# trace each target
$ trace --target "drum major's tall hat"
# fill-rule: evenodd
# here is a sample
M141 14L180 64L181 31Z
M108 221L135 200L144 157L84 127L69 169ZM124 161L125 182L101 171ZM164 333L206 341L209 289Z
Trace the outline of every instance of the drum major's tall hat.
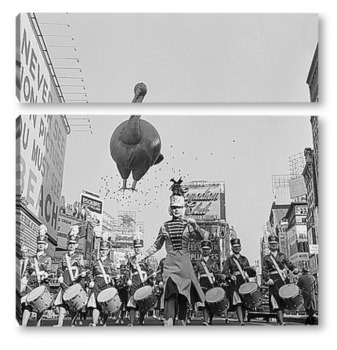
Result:
M72 243L77 244L79 240L79 229L78 225L73 225L75 226L72 226L70 231L68 235L68 243Z
M202 240L201 243L201 249L212 249L212 242L210 240L204 239L206 240Z
M104 249L110 249L109 242L105 240L101 240L100 244L100 248L101 250Z
M279 243L279 238L275 235L270 235L268 238L268 242L271 243Z
M187 188L182 186L182 181L181 177L177 182L173 177L170 181L173 182L173 183L170 188L171 192L172 190L172 194L170 197L170 206L177 206L184 207L185 203L184 195L187 191Z
M237 246L241 246L240 239L238 238L234 238L230 240L231 245L232 247Z
M46 226L42 224L39 228L38 231L37 240L37 244L45 243L46 244L48 243L47 232L47 228Z
M139 232L137 232L134 237L133 243L133 247L136 248L138 248L143 247L143 240L141 238L141 233Z

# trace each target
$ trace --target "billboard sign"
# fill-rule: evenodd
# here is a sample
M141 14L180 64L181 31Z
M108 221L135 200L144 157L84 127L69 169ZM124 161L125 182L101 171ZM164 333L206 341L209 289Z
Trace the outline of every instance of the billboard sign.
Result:
M213 182L200 181L196 181L185 184L189 191L185 195L185 197L187 208L185 213L186 217L191 217L195 219L206 220L214 220L225 219L225 186L224 182Z
M21 198L29 211L35 215L42 223L47 226L48 232L56 241L57 234L59 209L60 205L67 136L67 130L63 116L57 115L22 115L17 120L16 140L17 144L16 169L16 192Z
M87 213L86 220L91 222L92 224L95 228L95 232L97 235L102 233L103 215L103 200L100 199L99 196L86 191L83 191L81 195L81 206L85 211Z
M60 95L57 89L44 53L31 16L29 13L23 13L17 16L17 77L16 82L17 92L17 96L20 102L25 103L61 103Z

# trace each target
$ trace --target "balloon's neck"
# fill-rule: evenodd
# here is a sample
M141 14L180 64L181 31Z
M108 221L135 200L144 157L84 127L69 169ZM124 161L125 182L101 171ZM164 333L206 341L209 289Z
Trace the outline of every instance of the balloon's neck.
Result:
M140 139L141 139L140 128L140 115L132 115L134 116L130 116L128 123L122 134L122 141L127 144L131 144L131 145L139 143Z

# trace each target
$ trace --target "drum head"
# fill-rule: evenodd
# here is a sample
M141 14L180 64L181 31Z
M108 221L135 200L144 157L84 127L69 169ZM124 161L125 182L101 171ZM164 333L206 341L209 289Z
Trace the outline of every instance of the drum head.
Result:
M297 285L293 284L286 284L279 289L279 296L284 299L292 298L298 295L299 293L299 289Z
M258 285L256 283L252 282L249 282L242 284L239 289L239 294L250 294L254 292L258 289Z
M140 288L134 293L134 297L135 301L144 299L148 297L152 294L152 287L150 286L145 286Z
M70 286L64 293L63 298L66 302L66 300L70 300L80 293L80 292L82 288L80 284L76 284L72 286Z
M39 286L30 292L27 297L27 302L31 302L35 300L43 294L46 288L45 286Z
M111 299L118 293L116 289L112 287L110 288L108 288L100 292L97 297L97 301L101 303L107 301Z
M225 291L220 287L216 287L207 291L205 296L208 303L213 303L217 302L221 300L225 297Z

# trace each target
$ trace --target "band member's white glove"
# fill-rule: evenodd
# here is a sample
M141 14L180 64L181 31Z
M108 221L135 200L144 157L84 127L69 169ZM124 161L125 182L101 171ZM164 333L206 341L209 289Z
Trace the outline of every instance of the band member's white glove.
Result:
M274 284L274 281L271 279L270 278L267 282L267 286L268 284L269 286Z
M47 279L49 275L48 274L46 271L43 271L40 273L41 277L42 280Z
M58 282L62 284L64 281L63 276L59 276L61 277L58 277Z
M189 224L195 229L197 226L196 220L192 218L187 218L187 220L188 224Z
M85 277L86 276L86 272L84 270L80 275L81 277Z
M298 268L294 268L293 273L294 274L298 274L299 273L299 269Z
M120 274L117 274L116 277L117 280L120 279Z
M233 281L236 281L236 276L234 275L232 275L231 278Z
M92 282L89 282L89 288L94 288L94 281L90 281Z
M130 280L127 281L127 286L131 286L132 285L132 281Z
M158 285L161 289L163 286L163 282L161 280Z

